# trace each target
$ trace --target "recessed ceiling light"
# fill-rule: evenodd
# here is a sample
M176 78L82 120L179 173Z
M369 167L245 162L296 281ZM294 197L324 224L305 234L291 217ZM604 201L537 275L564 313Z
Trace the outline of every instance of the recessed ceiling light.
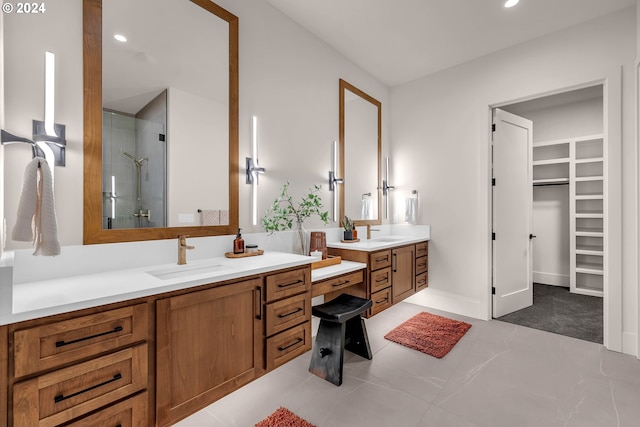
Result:
M126 42L127 40L127 38L123 35L119 34L115 34L114 37L117 41L122 42Z
M518 4L519 2L519 0L506 0L504 4L505 9L506 8L510 8Z

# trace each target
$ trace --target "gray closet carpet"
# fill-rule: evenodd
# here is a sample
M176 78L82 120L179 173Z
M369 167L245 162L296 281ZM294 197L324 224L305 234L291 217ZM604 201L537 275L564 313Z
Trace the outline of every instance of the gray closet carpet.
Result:
M533 306L512 313L496 319L497 320L572 337L597 343L603 344L603 298L570 293L568 288L534 283Z

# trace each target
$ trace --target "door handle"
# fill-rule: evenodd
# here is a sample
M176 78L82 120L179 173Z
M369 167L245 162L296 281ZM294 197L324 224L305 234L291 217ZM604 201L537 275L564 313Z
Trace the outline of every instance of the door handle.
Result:
M535 238L538 236L531 234L529 234L529 238L530 240Z

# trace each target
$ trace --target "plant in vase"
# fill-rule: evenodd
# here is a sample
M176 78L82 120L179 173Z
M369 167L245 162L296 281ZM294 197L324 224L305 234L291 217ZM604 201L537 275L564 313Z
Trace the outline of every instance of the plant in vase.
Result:
M327 225L329 222L328 211L322 211L323 205L319 193L321 186L316 185L309 189L309 193L303 196L298 203L294 203L293 198L288 194L289 182L287 181L281 188L280 194L274 201L261 220L263 228L270 234L276 231L284 231L295 227L298 234L296 246L296 252L306 256L306 232L303 226L304 221L311 216L316 215Z
M342 221L342 226L344 230L343 236L344 240L352 240L354 239L353 234L354 226L354 222L347 216L345 216Z

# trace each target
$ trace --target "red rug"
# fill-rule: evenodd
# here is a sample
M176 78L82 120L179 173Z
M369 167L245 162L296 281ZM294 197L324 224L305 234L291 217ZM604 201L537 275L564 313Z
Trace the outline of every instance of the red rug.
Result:
M467 331L471 328L471 324L424 312L416 315L386 334L384 338L422 352L437 358L441 358L448 354L451 350Z
M282 406L266 418L255 425L255 427L316 427L314 425L299 417L289 410L283 407Z

